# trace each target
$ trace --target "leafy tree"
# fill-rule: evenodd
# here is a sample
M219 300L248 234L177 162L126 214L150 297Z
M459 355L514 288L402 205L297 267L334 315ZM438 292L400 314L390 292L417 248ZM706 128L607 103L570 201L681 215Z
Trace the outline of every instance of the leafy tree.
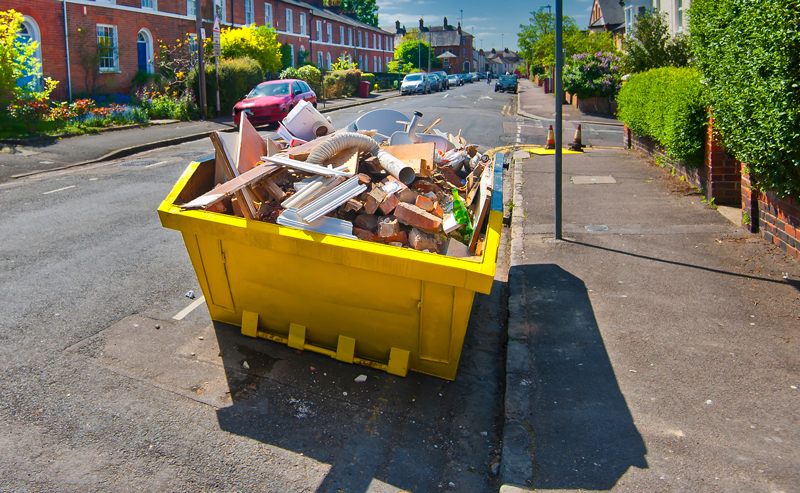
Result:
M409 71L412 67L428 69L428 60L431 55L430 47L427 43L419 41L403 41L395 47L395 60L403 61L403 71ZM442 64L440 59L433 57L430 62L431 68L440 68Z
M629 73L634 73L667 66L683 67L688 65L690 54L690 45L688 37L683 35L670 36L665 14L654 11L646 11L636 16L633 31L623 40L624 64Z
M407 30L406 33L401 40L401 42L409 41L413 41L415 42L421 39L421 33L419 29L415 27Z
M518 37L519 54L531 63L551 67L555 65L555 15L551 13L531 12L530 25L520 25L520 31ZM604 52L613 53L617 52L611 33L583 33L574 19L566 15L562 22L562 29L563 43L567 57L578 54Z
M378 25L378 7L375 0L325 0L325 6L340 6L343 12L355 12L357 19L366 24L377 27Z
M275 72L282 68L282 48L277 40L277 36L274 29L266 26L252 26L234 29L223 28L221 32L220 45L222 58L239 58L248 57L258 62L263 72ZM205 53L213 54L213 39L209 36L205 41L204 49Z

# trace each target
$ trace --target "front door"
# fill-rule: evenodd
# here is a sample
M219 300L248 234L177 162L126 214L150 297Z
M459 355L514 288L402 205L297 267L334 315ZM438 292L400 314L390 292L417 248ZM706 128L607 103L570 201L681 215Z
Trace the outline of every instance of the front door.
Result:
M139 41L137 42L138 64L138 70L142 72L147 72L147 46L146 42Z

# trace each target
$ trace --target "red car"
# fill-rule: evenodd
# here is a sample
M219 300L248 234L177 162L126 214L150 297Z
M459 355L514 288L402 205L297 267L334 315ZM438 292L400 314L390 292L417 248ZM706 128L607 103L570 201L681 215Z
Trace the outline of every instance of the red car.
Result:
M282 120L296 104L303 100L307 101L316 107L316 95L305 81L293 79L284 79L265 82L258 85L241 101L234 106L233 111L234 124L238 126L241 114L245 113L249 121L254 125L261 125Z

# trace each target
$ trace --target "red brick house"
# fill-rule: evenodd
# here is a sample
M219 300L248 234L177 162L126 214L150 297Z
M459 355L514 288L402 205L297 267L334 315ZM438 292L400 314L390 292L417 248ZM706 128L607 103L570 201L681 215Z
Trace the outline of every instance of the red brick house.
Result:
M308 52L309 60L327 69L343 54L349 56L365 71L381 71L393 58L393 35L375 27L367 25L339 11L337 7L324 8L321 0L302 2L290 0L3 0L1 9L14 9L25 16L20 35L40 43L38 53L42 67L42 75L60 82L53 96L65 100L71 87L72 94L86 92L93 85L101 92L127 92L137 71L155 72L154 55L160 39L170 45L195 35L195 7L201 4L205 31L210 35L214 9L219 11L222 27L240 27L244 25L270 25L277 30L279 43L291 45L293 65L299 66L301 52ZM97 52L99 45L102 49L98 69L89 71L81 60Z
M422 41L430 44L433 56L437 57L447 52L451 53L454 57L441 59L443 64L442 70L449 74L462 73L475 71L473 55L474 36L463 30L459 22L457 26L449 25L446 17L444 17L442 26L425 26L423 20L420 19L419 29L422 34ZM394 43L400 43L407 32L405 26L401 27L400 22L396 21L394 29ZM392 28L386 25L383 30L391 32ZM427 67L420 67L426 70Z

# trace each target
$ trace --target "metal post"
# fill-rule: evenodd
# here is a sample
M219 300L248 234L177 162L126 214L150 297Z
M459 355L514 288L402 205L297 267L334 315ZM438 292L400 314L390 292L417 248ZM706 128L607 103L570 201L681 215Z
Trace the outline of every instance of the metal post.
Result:
M67 11L66 0L63 0L62 4L64 17L64 29L65 37L66 57L66 61L68 89L68 98L69 102L72 102L72 89L71 82L70 59L69 53L68 30Z
M196 16L196 27L199 80L199 104L201 111L201 119L205 119L207 106L206 95L205 72L203 41L201 34L202 30L202 0L195 0Z
M563 112L562 103L562 84L563 58L562 50L563 42L562 24L563 8L563 0L556 0L556 24L555 28L556 40L556 47L555 51L556 59L555 98L556 115L555 126L555 235L555 239L559 240L562 239L562 142L563 144L562 125Z
M431 35L430 27L429 29L429 46L428 65L428 73L430 73L431 63L431 50L432 46Z
M218 64L218 57L215 56L215 71L216 93L216 111L215 113L216 117L220 117L220 93L219 89Z

